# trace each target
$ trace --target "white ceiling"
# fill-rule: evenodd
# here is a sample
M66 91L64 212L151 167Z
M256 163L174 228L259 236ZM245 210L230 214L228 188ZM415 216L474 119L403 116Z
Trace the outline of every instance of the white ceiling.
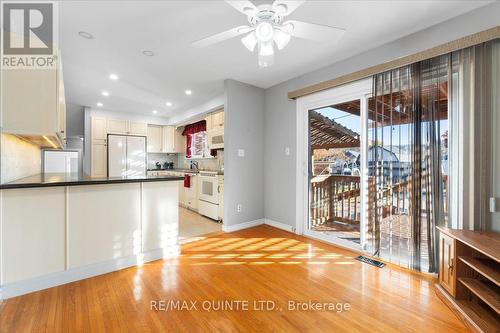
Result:
M492 1L324 1L310 0L297 9L289 18L315 23L344 27L347 31L338 44L321 43L300 39L293 39L287 47L276 54L275 64L268 68L259 68L256 55L249 52L237 38L201 49L192 47L191 42L233 27L247 24L246 18L223 1L60 1L60 37L67 102L94 107L99 100L107 110L140 113L151 115L153 109L159 110L158 116L172 117L223 93L223 80L229 78L266 88L420 30L484 5ZM90 32L96 38L88 40L78 36L79 31ZM145 57L141 50L151 50L156 54L152 57ZM111 72L120 76L119 81L111 81L108 77ZM185 96L184 90L190 88L193 92L192 96ZM100 96L103 90L109 91L110 97ZM166 107L165 101L172 101L173 107Z

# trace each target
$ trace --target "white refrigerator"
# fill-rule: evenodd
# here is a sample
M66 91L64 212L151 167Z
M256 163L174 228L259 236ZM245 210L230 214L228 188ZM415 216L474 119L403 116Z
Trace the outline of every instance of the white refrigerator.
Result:
M108 135L108 177L141 177L146 176L146 137L140 136L112 135Z

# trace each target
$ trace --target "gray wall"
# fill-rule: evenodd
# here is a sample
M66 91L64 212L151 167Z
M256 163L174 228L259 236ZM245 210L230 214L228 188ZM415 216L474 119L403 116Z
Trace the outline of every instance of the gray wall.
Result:
M256 87L232 80L225 80L225 137L224 168L225 172L224 179L224 224L232 225L264 218L264 171L263 167L264 151L264 90ZM245 157L238 157L238 149L244 149ZM237 213L237 204L242 204L242 211Z
M66 125L67 137L84 136L84 107L79 105L68 103L66 106Z
M296 153L296 122L295 115L296 103L287 98L287 93L305 86L331 79L403 56L418 52L461 37L500 25L500 2L489 5L429 28L366 52L272 87L265 90L265 131L264 176L265 218L290 225L295 226L295 211L296 169L295 165ZM285 156L284 151L285 147L291 147L291 156Z

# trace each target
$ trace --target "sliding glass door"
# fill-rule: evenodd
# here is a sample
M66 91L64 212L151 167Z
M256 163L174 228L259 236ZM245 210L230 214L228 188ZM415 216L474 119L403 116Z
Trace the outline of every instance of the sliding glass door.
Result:
M328 96L311 105L307 112L307 127L308 173L307 177L308 195L308 216L304 232L307 235L358 250L362 249L365 243L366 223L361 223L366 220L366 193L367 187L362 185L366 180L366 127L367 101L371 91L371 83L369 79L364 81L334 89L328 92Z

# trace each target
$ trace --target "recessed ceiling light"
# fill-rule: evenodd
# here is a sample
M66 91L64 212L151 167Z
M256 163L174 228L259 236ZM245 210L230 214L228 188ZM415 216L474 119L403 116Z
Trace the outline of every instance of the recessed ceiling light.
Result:
M152 112L153 114L157 114L159 112L157 110L153 110Z
M110 74L109 77L109 79L113 80L117 80L119 79L118 75L114 74Z
M102 107L103 105L103 103L99 102L98 102L95 104L99 107Z
M150 56L148 57L154 56L154 52L149 50L143 50L142 53L146 56Z
M105 91L102 91L102 95L106 97L110 96L109 95L109 92Z
M188 89L189 90L185 90L185 94L187 95L191 95L192 93L192 91Z
M83 31L79 31L81 32L78 32L79 36L80 36L86 39L93 39L94 37L93 35L88 32Z
M170 107L172 106L172 103L170 102L166 102L166 105Z

